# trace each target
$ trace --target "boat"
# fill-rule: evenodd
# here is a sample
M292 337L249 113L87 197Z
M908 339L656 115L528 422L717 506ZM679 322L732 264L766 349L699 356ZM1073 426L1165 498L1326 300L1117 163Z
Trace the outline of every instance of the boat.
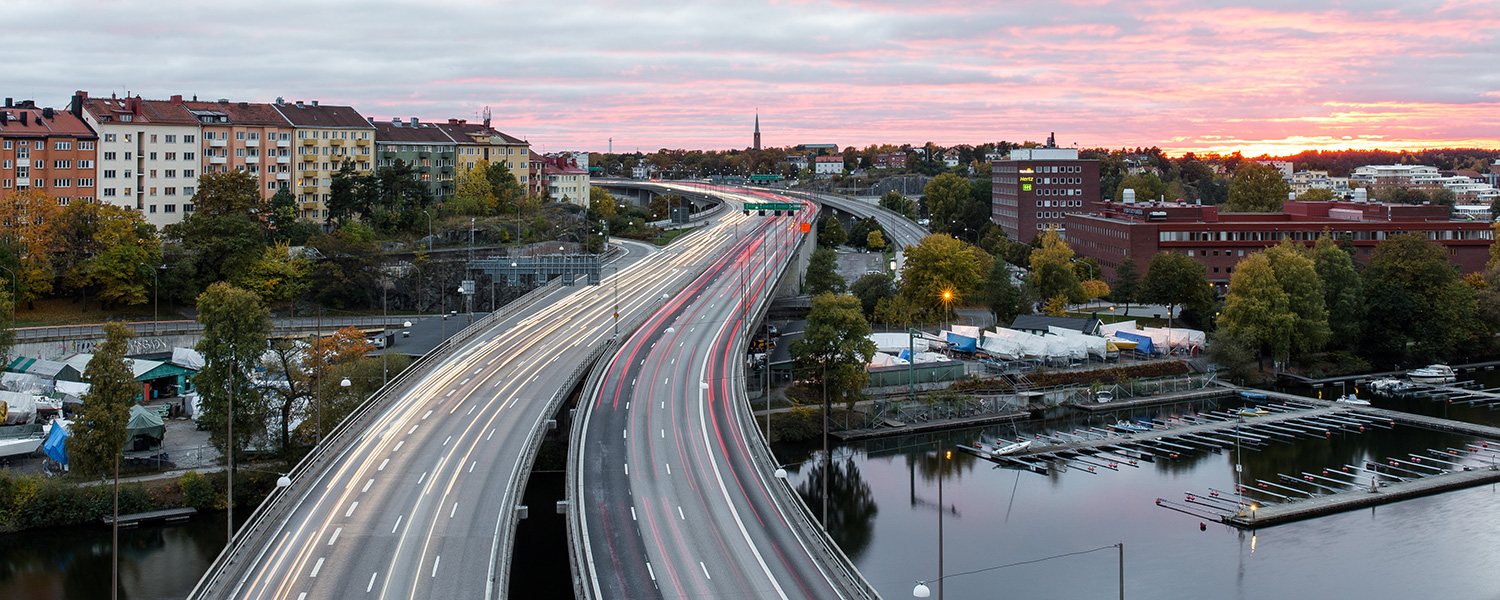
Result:
M1152 427L1142 425L1121 420L1111 427L1129 432L1138 433L1146 432L1152 430Z
M1026 440L1002 446L998 446L990 452L990 457L995 458L1006 455L1017 453L1025 450L1032 445L1032 441Z
M1399 394L1410 390L1413 384L1408 381L1392 378L1374 379L1369 384L1370 389L1379 394Z
M1256 407L1243 407L1230 412L1233 414L1239 416L1261 416L1270 415L1269 411Z
M1456 381L1456 375L1453 369L1447 365L1439 364L1434 364L1426 367L1412 370L1407 373L1408 378L1412 381L1418 383L1433 384L1452 383Z
M1240 397L1250 400L1263 400L1267 399L1267 395L1262 392L1245 390L1239 392Z
M7 457L25 455L36 452L41 446L44 440L44 436L38 434L19 437L0 438L0 457Z
M1108 390L1100 390L1094 393L1095 398L1098 403L1109 403L1113 398L1112 392Z
M1362 406L1368 406L1372 403L1366 400L1360 399L1355 394L1351 393L1339 397L1335 402L1339 403Z

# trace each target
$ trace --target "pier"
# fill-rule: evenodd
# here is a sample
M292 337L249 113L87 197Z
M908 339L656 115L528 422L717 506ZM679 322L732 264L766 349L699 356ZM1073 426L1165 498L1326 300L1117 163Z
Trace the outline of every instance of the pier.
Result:
M123 515L119 515L119 524L123 527L132 527L144 523L158 521L170 523L185 521L189 519L198 512L195 508L189 507L168 509ZM112 516L105 516L100 519L106 525L112 524L113 520Z
M1441 473L1407 481L1399 481L1382 485L1373 490L1368 489L1346 491L1274 505L1259 506L1254 510L1243 510L1221 519L1227 524L1244 529L1256 529L1424 496L1482 485L1500 482L1500 471L1492 466L1469 470Z

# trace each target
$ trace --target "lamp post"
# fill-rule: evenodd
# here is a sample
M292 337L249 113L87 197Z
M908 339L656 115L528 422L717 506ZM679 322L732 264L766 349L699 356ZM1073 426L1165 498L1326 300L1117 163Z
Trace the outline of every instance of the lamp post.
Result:
M944 307L944 330L949 329L949 307L953 297L953 291L944 289L942 293L942 299Z

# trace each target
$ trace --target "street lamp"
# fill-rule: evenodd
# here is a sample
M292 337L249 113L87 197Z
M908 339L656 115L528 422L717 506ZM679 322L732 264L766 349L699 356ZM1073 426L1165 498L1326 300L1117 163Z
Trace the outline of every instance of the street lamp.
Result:
M944 330L947 330L949 325L948 321L949 315L949 306L953 298L953 294L952 290L945 289L942 293L942 299L944 306Z

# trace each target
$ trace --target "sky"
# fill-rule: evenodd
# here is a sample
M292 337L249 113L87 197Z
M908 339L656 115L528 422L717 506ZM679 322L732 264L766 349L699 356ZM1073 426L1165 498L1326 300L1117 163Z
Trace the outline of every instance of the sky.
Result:
M1087 147L1158 146L1174 154L1184 151L1284 155L1307 149L1407 149L1500 146L1500 0L1223 1L847 1L759 0L671 2L300 1L281 2L6 0L0 35L11 49L0 82L0 95L61 107L75 90L163 99L175 94L240 101L304 100L353 106L367 118L474 119L489 106L497 129L529 140L536 150L653 151L660 148L721 149L748 148L757 111L765 147L825 142L848 146L1042 141L1054 131L1059 145Z

